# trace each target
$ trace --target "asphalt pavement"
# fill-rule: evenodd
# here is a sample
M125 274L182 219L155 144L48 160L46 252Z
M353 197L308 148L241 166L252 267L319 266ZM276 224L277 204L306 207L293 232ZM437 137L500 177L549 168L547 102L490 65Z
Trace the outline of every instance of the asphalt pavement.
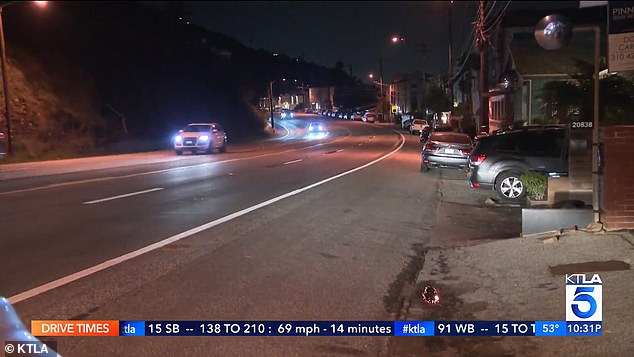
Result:
M634 318L634 313L631 308L631 298L634 294L634 274L631 268L634 257L634 237L630 231L597 232L565 230L558 234L542 235L520 238L521 212L518 208L503 206L491 206L483 204L489 192L480 191L467 195L455 185L460 181L446 179L440 181L438 194L441 198L437 207L436 221L431 233L429 244L419 257L423 264L396 319L415 321L566 321L565 299L566 289L565 274L584 273L598 273L603 281L603 337L395 337L390 341L389 356L634 356L634 339L631 333L631 322ZM422 291L430 285L439 291L441 304L431 305L423 300Z
M305 137L306 118L276 122L279 128L271 140L229 146L226 154L176 156L169 151L0 166L0 270L0 294L10 298L23 321L60 319L113 320L345 320L522 319L563 319L562 276L550 274L550 267L572 262L601 261L610 258L632 264L631 235L568 234L549 244L535 238L518 239L521 223L519 207L486 206L484 202L493 192L468 188L463 171L435 170L420 174L420 144L417 137L405 134L391 125L326 120L331 130L329 137L313 141ZM588 340L550 338L482 338L262 337L137 338L57 337L59 351L65 356L108 355L364 356L369 355L548 355L560 349L570 355L624 355L631 350L631 337L624 335L632 313L627 311L632 289L631 270L604 272L606 336L592 341L590 349L582 350ZM427 284L439 286L444 304L431 308L421 303L420 290Z

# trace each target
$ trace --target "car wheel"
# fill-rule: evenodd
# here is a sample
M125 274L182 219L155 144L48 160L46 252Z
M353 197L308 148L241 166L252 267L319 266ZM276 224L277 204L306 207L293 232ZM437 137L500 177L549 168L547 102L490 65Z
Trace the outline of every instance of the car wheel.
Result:
M422 164L421 164L419 172L428 172L430 169L428 165Z
M500 198L513 201L519 201L524 198L526 193L525 188L523 184L520 179L521 173L519 172L504 172L497 177L495 185L496 192L497 192Z
M222 146L219 150L221 153L225 153L226 151L226 142L224 142Z
M182 155L183 152L181 151L183 150L177 149L175 151L176 155Z

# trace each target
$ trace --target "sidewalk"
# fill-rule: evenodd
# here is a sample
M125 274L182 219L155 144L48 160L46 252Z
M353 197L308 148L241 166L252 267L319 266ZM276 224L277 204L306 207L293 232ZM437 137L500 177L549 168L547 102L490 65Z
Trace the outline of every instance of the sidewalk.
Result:
M513 238L470 246L432 248L426 252L423 268L418 277L410 300L405 305L398 320L565 320L565 273L599 273L603 282L603 336L590 338L570 337L442 337L420 338L409 337L395 338L390 349L390 355L397 356L515 355L520 356L634 356L634 337L631 332L634 311L631 307L634 294L634 271L630 268L634 257L634 236L628 231L598 233L596 234L577 231L562 234L559 238ZM429 285L436 287L440 291L441 305L435 306L424 303L420 295L424 287ZM562 266L562 264L589 263L586 269Z

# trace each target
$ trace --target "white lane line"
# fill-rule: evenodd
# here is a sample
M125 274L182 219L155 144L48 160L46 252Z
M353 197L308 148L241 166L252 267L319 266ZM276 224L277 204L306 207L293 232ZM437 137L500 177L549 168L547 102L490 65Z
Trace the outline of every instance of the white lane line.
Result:
M99 264L39 286L15 295L8 298L9 302L13 304L23 301L67 284L137 257L211 228L272 204L337 179L368 167L381 161L399 151L403 146L405 142L405 138L402 134L395 131L401 138L401 142L399 146L392 151L370 162L363 165L312 184L295 190L228 215L157 242L115 258L106 261Z
M308 146L276 152L264 154L241 158L231 159L199 164L158 170L118 176L109 176L91 179L78 180L45 185L43 186L34 187L3 192L0 192L0 196L36 191L82 184L122 179L157 174L205 166L217 164L227 163L254 159L271 156L308 149L322 145L321 143ZM336 139L330 142L331 144L345 139L350 136L350 133L347 135Z
M101 199L94 200L92 201L83 202L82 204L92 204L104 202L122 198L138 195L156 191L162 190L165 188L152 188L154 189L150 189L131 193L119 195Z
M287 161L289 162L285 162L281 165L286 165L295 163L303 161L303 159L296 159L298 160Z
M285 138L289 136L290 135L290 131L286 126L281 123L277 122L276 124L280 126L286 130L286 134L280 138L280 140Z

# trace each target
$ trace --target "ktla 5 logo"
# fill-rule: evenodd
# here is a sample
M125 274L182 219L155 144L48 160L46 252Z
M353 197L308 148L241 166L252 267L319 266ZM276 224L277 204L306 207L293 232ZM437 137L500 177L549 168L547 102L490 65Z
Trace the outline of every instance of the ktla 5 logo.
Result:
M588 274L572 274L566 276L566 321L602 321L602 282L599 274L593 274L590 279Z

